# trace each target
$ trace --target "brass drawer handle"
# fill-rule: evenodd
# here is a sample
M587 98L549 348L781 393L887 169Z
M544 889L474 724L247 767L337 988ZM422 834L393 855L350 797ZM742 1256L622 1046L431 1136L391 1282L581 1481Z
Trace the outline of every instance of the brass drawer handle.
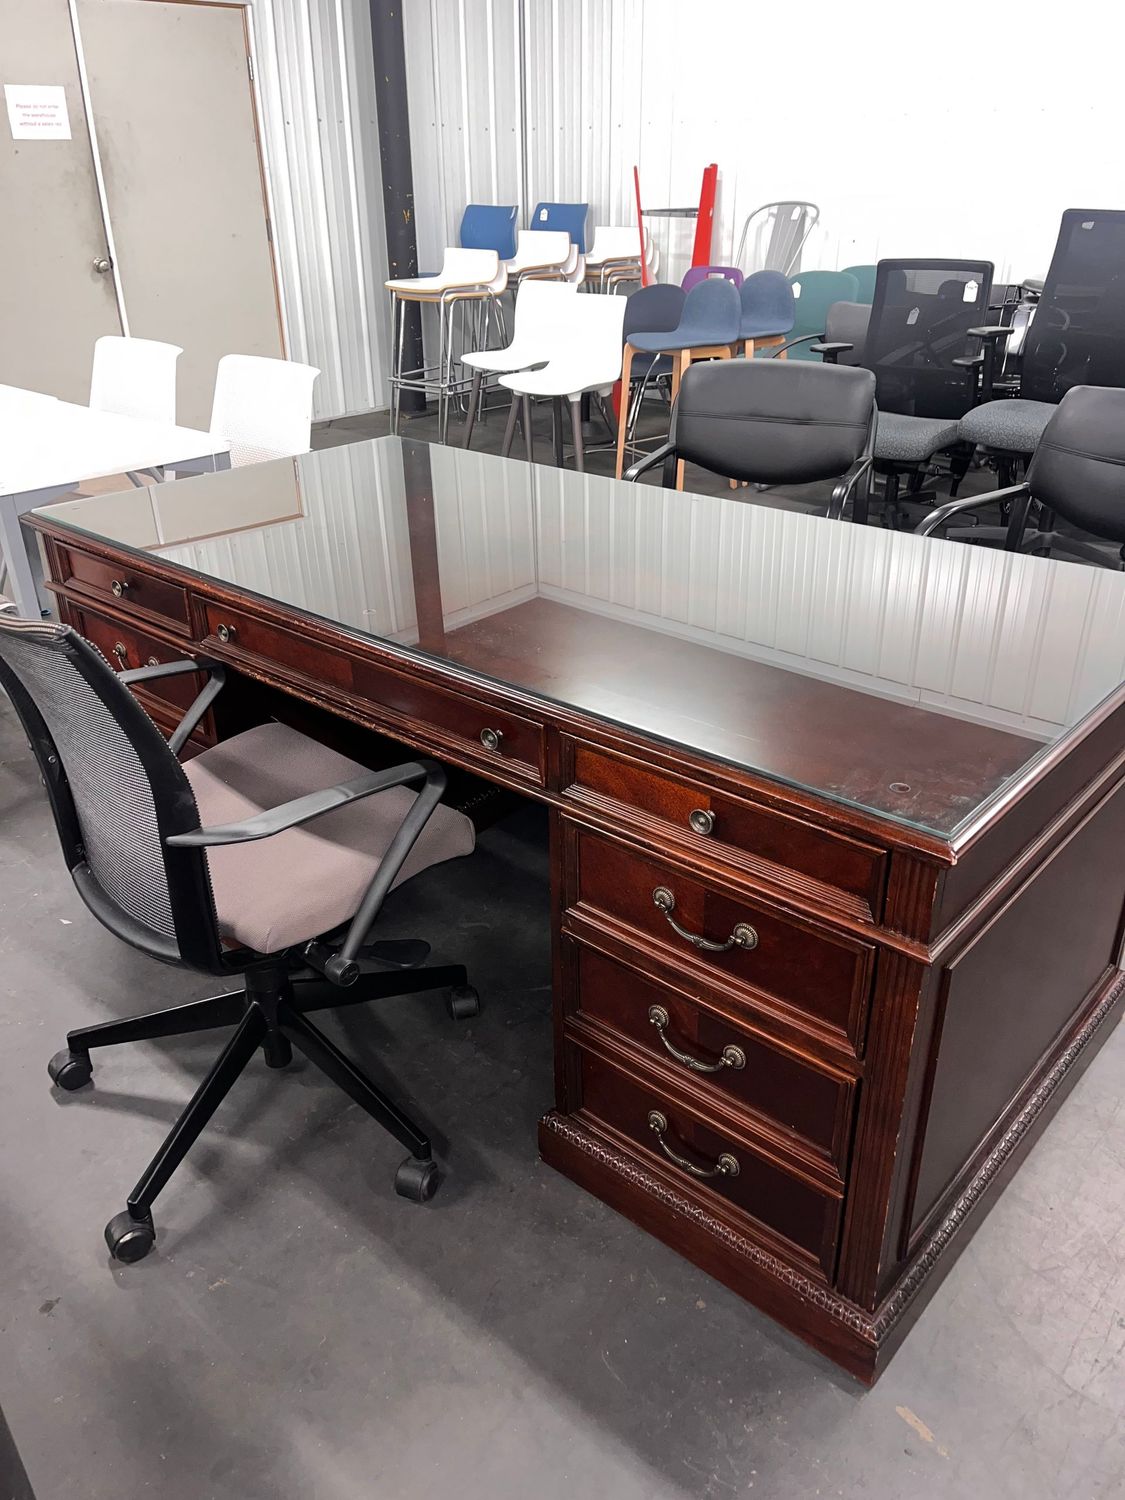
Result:
M500 750L503 735L502 731L486 727L480 731L480 740L483 746L490 751L496 752Z
M129 585L127 581L114 578L110 584L110 591L116 598L120 598L128 591Z
M655 1028L665 1049L671 1057L693 1071L706 1074L719 1072L726 1068L740 1070L746 1066L746 1056L742 1049L732 1044L725 1046L718 1063L707 1063L678 1049L670 1042L666 1033L670 1022L669 1013L663 1006L652 1005L648 1011L648 1019Z
M711 810L695 809L689 813L688 822L691 829L698 835L707 836L713 832L716 820L715 815Z
M235 639L237 632L235 627L221 622L216 628L216 635L219 640L225 644L231 642Z
M674 1152L665 1139L665 1134L669 1128L667 1118L658 1111L654 1110L649 1112L647 1120L650 1129L656 1134L661 1150L669 1160L696 1178L704 1179L720 1176L736 1177L740 1171L738 1159L728 1152L722 1153L711 1168L703 1168Z
M676 933L698 949L709 952L724 952L735 946L747 951L754 949L758 943L758 936L754 928L746 923L738 923L734 928L729 939L724 942L716 942L690 932L679 925L671 914L675 907L675 896L667 887L657 887L653 892L652 900Z
M127 647L121 642L116 642L112 649L114 654L118 659L122 666L126 665L127 657Z

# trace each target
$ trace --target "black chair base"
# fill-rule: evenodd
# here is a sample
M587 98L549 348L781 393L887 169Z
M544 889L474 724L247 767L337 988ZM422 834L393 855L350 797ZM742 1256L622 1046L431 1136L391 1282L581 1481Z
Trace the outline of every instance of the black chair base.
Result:
M148 1254L156 1240L151 1210L154 1202L258 1049L273 1070L289 1066L295 1046L410 1152L394 1176L396 1193L417 1202L429 1201L438 1187L439 1175L428 1136L306 1017L312 1012L429 990L448 989L447 1009L454 1019L467 1019L479 1013L479 999L460 964L362 973L355 984L342 989L308 970L268 965L245 972L246 988L164 1010L69 1032L66 1048L51 1059L47 1069L55 1085L71 1093L91 1082L91 1048L233 1027L235 1031L127 1199L126 1209L106 1225L105 1240L115 1259L131 1264ZM395 958L379 952L378 944L369 955L384 964Z

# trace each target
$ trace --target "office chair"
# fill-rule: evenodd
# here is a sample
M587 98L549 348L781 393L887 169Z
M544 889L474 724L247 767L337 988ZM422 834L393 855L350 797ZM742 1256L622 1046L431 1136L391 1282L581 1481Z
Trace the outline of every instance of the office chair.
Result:
M980 340L979 350L964 362L981 372L981 400L959 423L961 441L980 447L997 467L1001 487L1009 485L1016 468L1030 458L1064 394L1075 385L1125 388L1125 210L1065 210L1054 252L1038 301L1008 323L976 327L968 331ZM1017 380L1005 379L1006 398L993 400L999 381L1000 345L1023 339Z
M258 1048L272 1069L288 1066L294 1045L411 1152L394 1179L399 1195L418 1201L430 1199L439 1181L429 1139L307 1017L318 1009L448 987L450 1012L458 1018L476 1014L480 1004L460 965L421 967L429 951L423 942L371 943L371 930L389 889L430 865L472 852L474 828L464 815L439 804L446 779L440 766L424 759L373 772L277 722L248 730L182 763L176 758L224 684L221 666L188 660L115 674L92 645L68 627L0 614L0 685L8 692L38 760L68 867L81 898L108 930L157 961L243 982L242 990L72 1032L47 1069L56 1086L71 1092L90 1081L94 1048L233 1026L233 1035L105 1234L112 1256L124 1262L140 1260L155 1243L152 1204ZM186 672L208 672L209 680L167 743L126 685Z
M855 521L866 521L872 438L875 421L875 379L869 370L766 361L738 360L694 365L684 373L673 409L669 442L629 468L624 478L634 482L646 471L663 463L663 486L674 488L679 463L692 462L731 479L763 484L804 484L837 477L826 515L839 519L851 498Z
M1056 549L1091 562L1121 568L1124 564L1101 548L1054 527L1055 516L1087 533L1119 545L1119 559L1125 559L1125 390L1081 385L1070 390L1058 405L1037 445L1024 483L987 494L955 500L935 510L916 530L921 535L929 535L963 512L994 502L1009 507L1007 527L982 527L946 532L949 540L1002 541L1006 550L1049 554ZM1028 534L1027 525L1032 505L1039 506L1038 525Z

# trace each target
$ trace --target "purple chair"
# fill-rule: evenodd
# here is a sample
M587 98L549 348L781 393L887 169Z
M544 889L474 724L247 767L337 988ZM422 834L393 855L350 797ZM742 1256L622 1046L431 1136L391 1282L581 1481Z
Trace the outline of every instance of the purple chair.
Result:
M690 268L682 280L681 285L683 291L688 292L700 282L711 279L724 279L731 282L737 288L741 288L744 278L743 272L736 267L711 265Z

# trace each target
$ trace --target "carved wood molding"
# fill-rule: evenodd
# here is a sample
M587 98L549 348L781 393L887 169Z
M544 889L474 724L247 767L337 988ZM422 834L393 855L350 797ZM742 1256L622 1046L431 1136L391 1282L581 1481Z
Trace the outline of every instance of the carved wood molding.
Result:
M935 1231L906 1275L875 1314L870 1314L793 1267L680 1194L638 1162L587 1131L575 1118L551 1112L542 1120L543 1127L719 1241L734 1256L753 1265L873 1345L879 1346L888 1336L1012 1153L1016 1150L1070 1070L1125 995L1124 970L1114 978L1080 1030L1056 1060Z

